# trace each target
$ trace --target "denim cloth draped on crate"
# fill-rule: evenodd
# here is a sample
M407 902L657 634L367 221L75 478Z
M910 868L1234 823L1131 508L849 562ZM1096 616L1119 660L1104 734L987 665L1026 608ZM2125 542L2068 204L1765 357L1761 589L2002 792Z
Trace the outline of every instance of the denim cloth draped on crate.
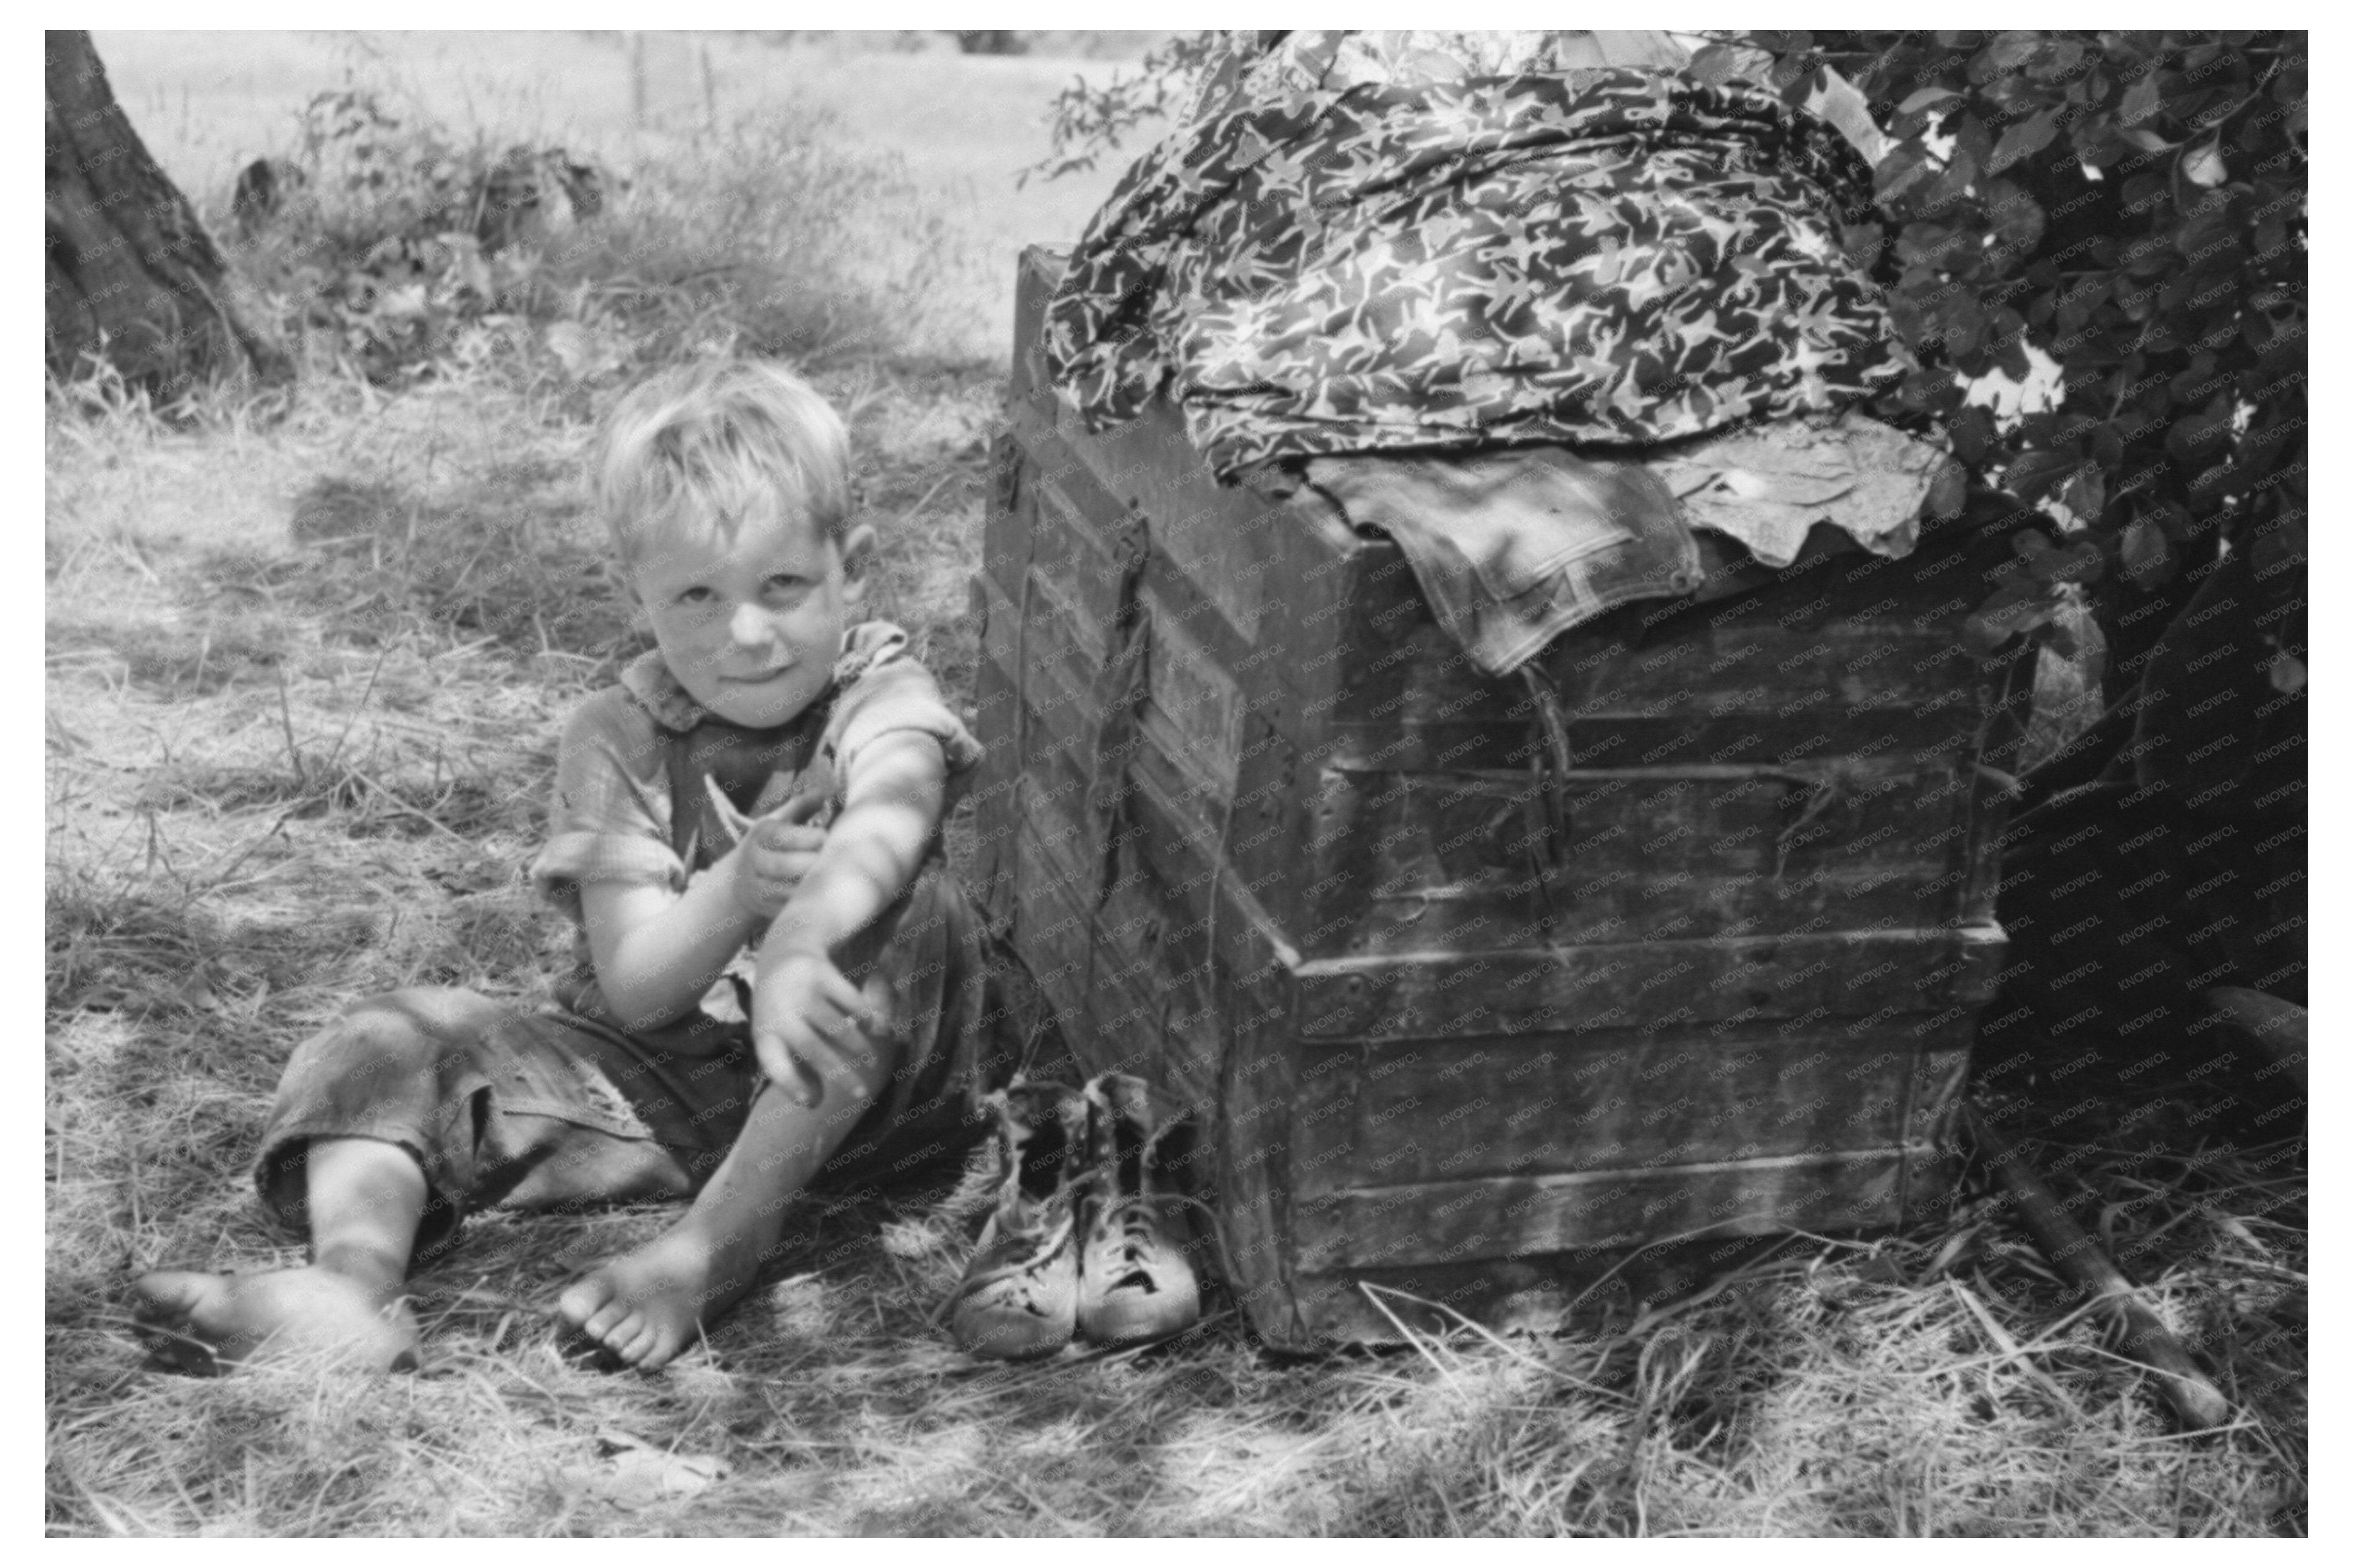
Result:
M1480 669L1493 676L1512 673L1562 633L1630 600L1677 597L1703 588L1704 571L1694 528L1735 538L1758 564L1779 569L1795 561L1816 524L1827 524L1872 554L1900 558L1915 549L1921 520L1958 507L1963 475L1945 451L1849 408L1836 416L1812 415L1736 429L1645 451L1639 461L1592 459L1550 444L1438 455L1361 454L1311 458L1304 479L1336 503L1354 526L1380 528L1403 550L1439 623Z
M1306 480L1337 503L1353 525L1377 527L1393 537L1409 561L1440 625L1478 667L1497 676L1518 669L1564 630L1633 599L1681 596L1701 587L1701 556L1672 492L1641 464L1588 461L1556 445L1431 457L1345 455L1311 459Z

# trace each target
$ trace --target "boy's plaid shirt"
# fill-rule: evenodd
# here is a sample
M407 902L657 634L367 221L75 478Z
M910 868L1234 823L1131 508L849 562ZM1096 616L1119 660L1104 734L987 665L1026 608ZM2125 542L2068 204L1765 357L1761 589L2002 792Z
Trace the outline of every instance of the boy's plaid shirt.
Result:
M908 650L908 634L889 622L871 621L850 628L827 692L796 720L775 730L748 730L712 715L688 695L655 652L627 667L617 683L590 698L571 715L560 742L549 839L529 870L533 887L577 923L582 920L579 888L595 881L651 884L683 892L691 876L718 862L755 821L815 793L822 803L813 821L824 824L838 810L863 749L882 734L911 729L933 736L941 744L949 777L948 805L984 754L981 746L945 703L932 674ZM587 964L586 932L575 943L579 962Z

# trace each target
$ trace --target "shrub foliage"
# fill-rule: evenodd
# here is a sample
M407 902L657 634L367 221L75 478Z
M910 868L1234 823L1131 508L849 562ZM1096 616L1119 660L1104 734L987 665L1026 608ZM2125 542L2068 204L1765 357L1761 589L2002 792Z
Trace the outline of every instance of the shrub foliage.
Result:
M914 326L957 252L947 226L896 161L843 149L817 115L765 116L678 141L621 171L559 145L464 141L428 119L398 114L377 89L350 84L311 97L286 154L248 168L231 202L232 252L311 365L351 368L380 385L514 358L526 346L586 379L683 355L729 348L807 358L894 348Z

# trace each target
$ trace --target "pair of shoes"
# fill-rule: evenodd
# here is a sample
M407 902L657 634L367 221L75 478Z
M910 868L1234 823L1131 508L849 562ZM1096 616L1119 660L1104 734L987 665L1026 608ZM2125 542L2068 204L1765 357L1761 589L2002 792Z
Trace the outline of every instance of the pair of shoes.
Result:
M944 1307L952 1336L969 1354L1020 1361L1052 1353L1075 1336L1101 1345L1131 1345L1162 1339L1188 1328L1198 1317L1198 1283L1170 1232L1177 1211L1154 1182L1154 1154L1167 1124L1156 1125L1143 1082L1123 1075L1103 1075L1076 1091L1053 1084L1017 1084L987 1097L998 1121L998 1195L965 1276Z

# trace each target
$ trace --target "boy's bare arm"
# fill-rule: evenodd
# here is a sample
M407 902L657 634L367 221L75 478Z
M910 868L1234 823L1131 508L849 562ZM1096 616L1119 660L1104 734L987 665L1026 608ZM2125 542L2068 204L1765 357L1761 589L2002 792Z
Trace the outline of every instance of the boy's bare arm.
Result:
M754 989L753 1043L764 1074L795 1099L812 1107L836 1092L871 1091L878 1065L887 1073L889 1063L873 1060L884 1025L865 995L834 963L834 951L880 917L913 881L944 812L946 768L943 749L933 736L913 731L887 733L866 748L849 782L844 805L818 855L762 941Z
M911 730L888 732L865 747L846 789L843 808L828 830L823 848L763 938L758 958L763 967L794 953L827 957L880 916L912 885L944 811L947 766L939 742L930 735Z
M590 883L581 887L582 913L600 991L627 1030L657 1028L692 1012L757 927L758 917L744 906L733 888L731 861L738 852L691 883L682 895L663 887L633 883ZM724 1044L724 1037L714 1031L711 1037L713 1050Z

